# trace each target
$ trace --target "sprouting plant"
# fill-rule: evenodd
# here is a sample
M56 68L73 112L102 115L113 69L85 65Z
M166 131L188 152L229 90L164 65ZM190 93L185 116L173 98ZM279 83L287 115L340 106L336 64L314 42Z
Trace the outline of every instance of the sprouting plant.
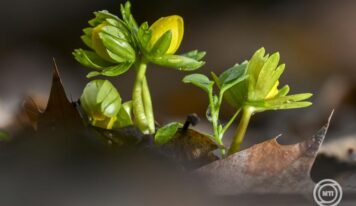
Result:
M89 78L99 75L110 76L117 76L127 72L134 64L136 67L136 78L134 84L132 95L132 108L134 116L134 123L143 132L153 134L155 130L154 118L150 93L146 77L147 64L151 63L176 69L186 71L194 70L199 68L205 63L201 60L206 53L195 50L181 55L175 55L182 41L184 30L184 26L183 19L179 16L175 15L161 18L150 26L146 22L138 26L130 10L131 4L127 1L126 4L121 6L121 11L122 19L106 11L95 12L95 18L89 21L90 27L84 29L83 41L92 51L80 49L74 50L75 59L83 65L91 68L95 70L88 74Z
M304 101L313 95L308 93L292 95L288 95L289 91L289 86L287 85L278 90L279 80L285 68L284 64L279 65L279 52L275 53L270 56L265 54L265 48L258 49L250 60L244 62L240 65L236 65L223 73L219 77L212 72L213 79L220 89L219 97L212 94L213 81L209 80L206 76L199 74L189 75L182 80L186 83L192 83L201 88L209 94L209 100L208 119L212 122L214 130L213 140L222 143L221 140L227 126L228 128L240 111L242 111L242 116L232 142L229 149L229 154L237 152L244 138L251 116L256 113L271 110L290 109L306 107L310 106L312 102ZM224 128L219 123L219 118L220 102L223 96L237 111Z
M225 71L220 77L221 81L219 83L219 91L217 95L214 92L213 85L214 87L214 81L211 80L206 76L202 74L193 74L186 76L183 80L184 83L191 83L200 88L204 90L208 95L209 103L206 116L213 126L213 134L212 138L222 149L222 155L225 155L225 151L223 141L223 136L225 132L226 132L238 115L241 109L242 108L237 108L235 113L228 122L224 125L219 121L219 117L220 109L225 92L242 81L247 78L246 73L246 68L245 64L240 65L236 64L231 68Z
M107 80L93 80L87 84L80 99L81 106L87 115L89 121L92 125L106 129L118 128L130 125L132 125L131 110L131 101L122 104L122 101L119 93L113 85Z

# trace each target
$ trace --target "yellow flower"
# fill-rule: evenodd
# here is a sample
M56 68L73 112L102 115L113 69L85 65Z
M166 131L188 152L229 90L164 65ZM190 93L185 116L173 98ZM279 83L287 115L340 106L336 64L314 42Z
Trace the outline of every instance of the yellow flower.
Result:
M181 43L183 37L184 31L184 23L183 18L177 15L171 15L173 16L163 17L159 19L151 25L150 29L152 33L152 36L149 43L149 48L152 48L157 41L159 40L162 35L168 31L172 31L172 36L170 45L166 53L167 54L174 54L178 49Z
M279 90L278 91L279 82L278 80L270 91L265 98L266 99L270 99L274 97L278 94Z
M106 22L100 24L94 28L93 29L91 39L92 37L92 47L99 56L104 59L108 61L112 62L112 58L108 55L106 48L103 44L103 43L99 35L99 34L107 24Z

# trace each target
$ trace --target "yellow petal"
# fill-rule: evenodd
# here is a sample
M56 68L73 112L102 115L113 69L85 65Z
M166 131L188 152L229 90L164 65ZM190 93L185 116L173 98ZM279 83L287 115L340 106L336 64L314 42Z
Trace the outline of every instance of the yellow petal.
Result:
M265 99L269 99L275 97L278 93L279 92L278 89L279 81L277 81L271 90L265 98Z
M102 42L99 36L99 33L102 31L103 27L107 26L107 24L106 23L102 23L95 27L92 32L92 46L95 51L99 56L108 61L112 61L112 60L108 54L105 47Z
M172 32L172 36L171 43L166 53L169 54L174 54L178 49L180 45L183 38L184 32L184 23L183 18L177 15L171 15L173 16L163 17L159 19L151 25L150 29L152 33L152 35L151 39L149 43L149 48L152 48L154 45L164 33L170 30Z

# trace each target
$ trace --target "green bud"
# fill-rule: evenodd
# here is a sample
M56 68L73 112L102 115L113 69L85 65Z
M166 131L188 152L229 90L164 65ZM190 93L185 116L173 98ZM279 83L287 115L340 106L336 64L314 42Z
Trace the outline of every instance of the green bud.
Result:
M119 113L121 106L121 99L120 95L114 86L107 80L93 80L87 84L80 99L81 103L81 106L87 115L90 123L95 126L107 129L112 129L113 125L117 119L117 114Z

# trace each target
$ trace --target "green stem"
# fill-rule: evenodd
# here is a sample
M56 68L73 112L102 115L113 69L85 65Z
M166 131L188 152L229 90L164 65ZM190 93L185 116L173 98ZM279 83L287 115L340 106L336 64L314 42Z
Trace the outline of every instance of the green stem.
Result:
M239 151L240 147L245 135L249 122L253 113L253 108L248 106L243 108L243 112L239 125L237 129L234 137L232 142L228 153L231 154L235 153L235 152Z
M233 116L229 121L223 128L222 133L221 131L222 135L228 130L228 129L234 121L240 112L241 110L241 108L237 110Z
M141 61L138 65L136 73L136 78L134 84L132 98L133 109L133 113L135 117L135 123L143 133L149 133L148 128L148 123L146 115L144 103L143 98L143 89L142 84L143 86L143 80L145 79L145 75L147 67L147 65L145 61Z
M155 124L153 110L151 97L146 77L144 77L142 84L142 89L143 87L142 94L143 102L144 106L147 123L150 134L156 133L155 132Z

